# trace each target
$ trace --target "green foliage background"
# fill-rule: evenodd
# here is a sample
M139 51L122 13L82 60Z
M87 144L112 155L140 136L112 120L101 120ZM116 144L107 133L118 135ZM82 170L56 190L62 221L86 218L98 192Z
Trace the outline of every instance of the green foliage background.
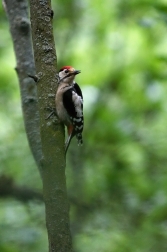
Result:
M59 67L66 65L71 65L83 72L77 76L77 81L83 89L85 122L84 137L84 144L82 148L78 148L75 138L68 154L66 175L67 173L68 192L71 205L70 215L74 246L76 252L148 252L167 251L167 98L167 87L166 83L167 73L167 0L108 0L104 1L94 0L75 0L69 1L59 0L53 2L55 40ZM0 174L10 175L19 186L24 185L41 191L41 181L27 143L21 112L18 82L14 68L16 64L7 19L1 5L0 14L0 35L0 109ZM47 237L44 216L44 207L42 203L32 201L25 204L10 198L2 198L0 202L0 252L42 252L47 251Z

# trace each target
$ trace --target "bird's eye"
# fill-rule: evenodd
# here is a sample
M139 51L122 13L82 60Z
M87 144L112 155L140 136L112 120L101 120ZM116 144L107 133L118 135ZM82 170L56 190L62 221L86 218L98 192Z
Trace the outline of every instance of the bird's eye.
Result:
M66 69L64 72L67 73L70 71Z

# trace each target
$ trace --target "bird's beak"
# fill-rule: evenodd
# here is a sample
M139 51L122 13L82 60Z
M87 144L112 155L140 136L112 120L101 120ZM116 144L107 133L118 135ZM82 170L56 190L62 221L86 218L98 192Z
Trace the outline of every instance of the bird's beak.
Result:
M74 70L73 72L69 72L69 74L68 75L63 77L60 81L64 80L64 79L73 75L76 75L82 72L79 70Z
M72 74L74 75L76 75L82 72L80 70L76 70L75 71L74 70Z

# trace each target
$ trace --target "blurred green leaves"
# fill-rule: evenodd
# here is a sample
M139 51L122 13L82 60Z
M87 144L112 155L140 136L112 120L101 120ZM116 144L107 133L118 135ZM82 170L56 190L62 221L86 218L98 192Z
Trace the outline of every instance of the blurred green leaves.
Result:
M54 29L56 46L59 67L66 65L71 65L82 72L77 78L77 82L81 85L84 95L84 109L85 119L84 146L78 149L76 140L74 139L70 148L67 159L67 174L68 192L71 205L71 227L74 240L75 251L134 252L167 251L166 241L167 237L166 221L167 199L167 174L166 170L167 164L167 101L166 97L167 93L166 81L167 45L166 27L167 23L167 2L162 0L104 1L59 1L53 1L54 17ZM16 75L14 69L15 65L12 45L4 12L0 9L1 18L0 66L0 92L0 110L0 172L11 175L18 184L37 188L41 187L39 175L29 150L24 130L21 112L19 92ZM29 207L9 199L1 200L0 221L0 228L3 233L0 243L0 251L10 252L21 251L46 251L46 236L43 221L44 217L42 207L36 203Z

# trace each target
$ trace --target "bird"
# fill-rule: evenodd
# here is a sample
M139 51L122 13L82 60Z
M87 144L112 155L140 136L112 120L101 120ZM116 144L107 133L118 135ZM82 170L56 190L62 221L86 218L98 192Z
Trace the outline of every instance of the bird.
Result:
M81 71L80 70L76 70L71 66L64 66L59 70L58 77L58 86L55 98L56 107L57 115L59 119L62 123L64 123L67 128L68 137L65 144L65 154L66 154L72 138L73 138L75 135L78 141L78 145L82 145L83 143L82 134L84 125L83 106L83 97L81 89L77 83L75 82L75 78L77 74L81 73Z

